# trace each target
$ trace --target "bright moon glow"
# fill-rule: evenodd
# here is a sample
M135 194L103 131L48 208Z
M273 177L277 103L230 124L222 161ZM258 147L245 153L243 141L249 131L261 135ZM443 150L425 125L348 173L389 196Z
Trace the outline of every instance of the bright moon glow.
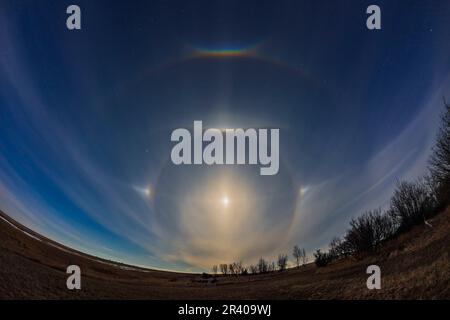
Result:
M228 206L230 201L228 197L226 196L225 195L222 199L222 203L224 207L227 207Z
M244 256L245 261L256 261L263 255L270 256L277 247L279 241L287 236L293 220L294 208L297 194L290 183L286 185L287 178L283 173L271 177L270 183L245 167L229 168L171 167L157 180L160 185L152 186L152 193L155 198L152 209L159 213L153 224L163 241L170 246L166 249L176 253L167 259L182 259L190 264L207 268L221 261L234 261ZM195 185L189 182L195 177Z

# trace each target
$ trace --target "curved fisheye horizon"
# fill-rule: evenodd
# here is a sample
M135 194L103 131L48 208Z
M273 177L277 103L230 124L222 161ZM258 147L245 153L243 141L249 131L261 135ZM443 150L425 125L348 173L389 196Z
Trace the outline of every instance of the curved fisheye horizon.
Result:
M193 273L208 271L215 265L239 261L247 265L256 263L261 257L273 260L281 253L290 254L294 245L300 245L309 255L346 231L349 221L368 210L387 207L398 180L413 180L426 174L439 125L443 97L450 97L450 5L442 3L427 11L413 3L407 15L399 1L381 1L385 12L381 32L369 32L365 27L364 5L340 5L331 1L324 7L304 2L274 6L271 1L262 1L257 8L249 3L201 1L170 6L161 1L125 3L108 3L108 11L102 10L102 2L78 1L86 14L80 32L69 32L65 26L64 4L52 3L28 6L5 0L0 9L0 210L29 229L73 249L101 258L152 269ZM171 133L180 127L192 131L194 121L203 121L204 128L233 129L279 129L279 169L275 175L260 175L260 164L220 165L176 165L171 160ZM63 28L56 28L53 20L39 17L53 15Z

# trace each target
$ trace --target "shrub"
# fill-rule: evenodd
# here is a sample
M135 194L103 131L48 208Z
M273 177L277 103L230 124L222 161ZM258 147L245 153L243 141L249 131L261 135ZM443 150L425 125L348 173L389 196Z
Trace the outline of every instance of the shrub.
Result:
M337 254L342 255L356 254L364 252L373 252L379 244L384 240L389 238L394 234L396 229L392 219L388 214L384 214L380 209L368 211L362 215L351 220L350 227L345 236L343 242L334 245L334 250Z
M346 242L341 239L337 237L336 237L330 242L329 247L329 254L331 255L332 259L336 259L347 256L349 254L349 250L346 248L348 247Z
M390 214L399 227L399 231L402 232L409 229L413 226L422 223L427 218L434 214L437 205L436 200L428 183L423 180L418 180L415 182L399 182L391 200L390 210Z
M323 267L329 264L332 260L332 258L330 254L326 252L321 252L321 250L319 248L314 254L315 259L315 263L317 267Z

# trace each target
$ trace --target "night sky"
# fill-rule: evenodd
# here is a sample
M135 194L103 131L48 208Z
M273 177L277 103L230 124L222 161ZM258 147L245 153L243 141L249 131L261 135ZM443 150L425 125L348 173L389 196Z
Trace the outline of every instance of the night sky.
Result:
M424 175L438 125L444 95L450 100L450 3L446 1L140 1L11 1L0 1L0 209L30 228L68 246L102 257L136 265L183 271L207 270L214 264L240 260L249 265L262 256L272 260L280 252L290 253L296 243L311 253L345 231L350 219L366 210L386 207L397 179L411 179ZM280 128L280 172L273 176L260 176L258 166L174 166L170 159L172 131L177 128L192 129L194 120L202 120L205 128ZM366 27L366 7L377 3L382 9L382 30L369 31ZM81 7L82 30L69 31L66 27L66 7L74 3ZM226 207L221 203L225 194L229 202Z

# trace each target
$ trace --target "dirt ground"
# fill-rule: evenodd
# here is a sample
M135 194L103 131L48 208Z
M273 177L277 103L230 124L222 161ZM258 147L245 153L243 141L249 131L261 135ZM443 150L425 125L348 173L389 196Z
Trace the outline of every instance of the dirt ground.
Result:
M377 254L360 260L346 259L335 262L324 268L318 268L311 264L300 268L270 274L241 276L218 276L216 280L204 279L199 275L156 271L118 264L79 253L41 236L18 224L0 212L0 299L450 299L450 208L429 221L433 227L419 226L396 239L386 243ZM71 291L66 288L66 267L71 264L79 265L82 271L82 289ZM382 276L382 290L368 290L366 286L366 267L372 264L380 265Z

